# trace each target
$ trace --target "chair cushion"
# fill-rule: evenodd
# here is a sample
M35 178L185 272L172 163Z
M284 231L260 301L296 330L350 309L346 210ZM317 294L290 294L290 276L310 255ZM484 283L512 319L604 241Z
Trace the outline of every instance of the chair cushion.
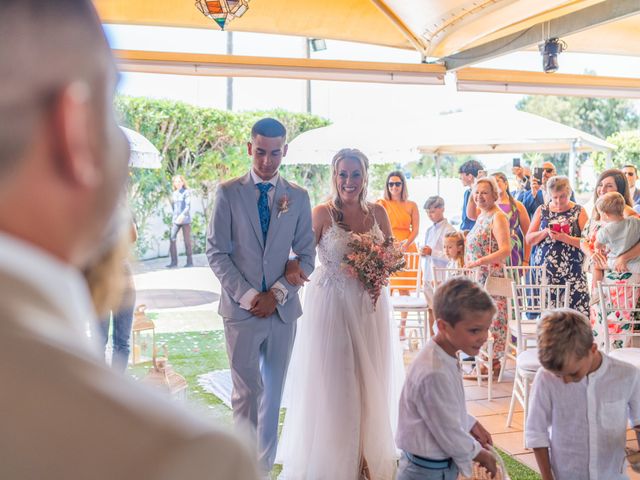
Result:
M640 348L621 348L619 349L611 350L609 353L609 357L628 363L636 367L636 368L640 368Z
M516 361L516 365L518 369L526 370L530 372L536 372L541 366L538 357L538 348L530 348L518 354Z
M428 307L427 301L423 296L418 297L408 296L392 296L391 299L391 303L393 308L416 308L416 309Z

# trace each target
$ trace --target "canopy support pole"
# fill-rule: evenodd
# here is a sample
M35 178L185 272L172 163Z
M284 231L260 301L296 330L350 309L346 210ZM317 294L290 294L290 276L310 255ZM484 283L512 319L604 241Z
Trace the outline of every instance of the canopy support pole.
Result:
M437 185L437 194L439 197L440 193L440 175L441 155L439 154L435 154L434 158L435 162L436 177Z
M576 138L571 142L571 146L569 156L569 176L570 182L574 183L573 188L577 188L577 158L578 154L577 150L580 143L580 139Z

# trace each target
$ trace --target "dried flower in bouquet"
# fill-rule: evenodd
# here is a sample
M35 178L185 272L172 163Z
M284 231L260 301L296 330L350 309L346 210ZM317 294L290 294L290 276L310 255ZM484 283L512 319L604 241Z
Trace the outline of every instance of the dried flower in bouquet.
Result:
M405 267L404 255L395 245L394 239L390 237L382 241L370 233L355 234L351 233L352 238L348 245L350 249L350 253L344 254L343 265L349 275L360 281L372 300L374 308L384 286L388 285L390 275L401 270Z

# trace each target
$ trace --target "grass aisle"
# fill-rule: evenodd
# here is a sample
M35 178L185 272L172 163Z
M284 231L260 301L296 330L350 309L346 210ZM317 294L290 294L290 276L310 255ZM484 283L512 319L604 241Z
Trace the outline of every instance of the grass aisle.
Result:
M188 383L188 399L207 413L208 419L232 425L232 413L217 397L204 391L198 384L197 376L215 370L229 368L224 338L223 330L172 333L162 333L156 335L156 343L159 349L165 343L169 351L169 360L175 371L184 376ZM511 480L539 480L540 476L531 469L515 460L507 454L500 451L510 476ZM129 373L138 378L143 377L152 364L148 363L129 368ZM276 465L272 474L272 478L276 478L280 471L280 466Z

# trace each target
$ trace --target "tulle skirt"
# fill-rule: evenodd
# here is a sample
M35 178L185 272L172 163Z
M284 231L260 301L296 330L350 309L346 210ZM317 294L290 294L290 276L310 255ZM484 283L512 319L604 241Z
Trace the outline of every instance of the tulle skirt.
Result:
M390 308L388 292L384 291L374 308L371 300L357 280L343 276L330 279L320 271L315 273L305 292L303 316L298 320L298 327L285 388L286 414L276 462L284 464L281 478L288 480L358 480L363 464L367 465L371 479L383 480L393 479L395 472L397 455L393 438L397 422L398 401L404 378L402 354Z

